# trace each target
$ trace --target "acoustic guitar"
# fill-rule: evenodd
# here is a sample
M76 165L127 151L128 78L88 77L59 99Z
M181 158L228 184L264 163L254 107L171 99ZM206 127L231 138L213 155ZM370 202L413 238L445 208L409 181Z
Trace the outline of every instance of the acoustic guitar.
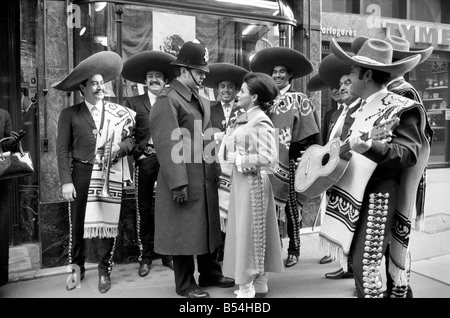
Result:
M294 185L296 191L310 198L314 198L320 195L338 181L347 169L351 157L350 148L350 142L348 141L342 144L339 138L333 138L325 146L313 145L308 147L302 156L295 173ZM381 124L376 126L369 132L364 133L360 138L365 141L370 139L377 140L384 139L392 136L392 132L399 122L399 118L397 117L386 121Z

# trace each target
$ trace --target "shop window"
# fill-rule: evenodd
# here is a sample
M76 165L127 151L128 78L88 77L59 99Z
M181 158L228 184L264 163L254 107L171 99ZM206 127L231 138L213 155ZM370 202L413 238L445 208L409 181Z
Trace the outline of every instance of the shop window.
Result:
M443 3L449 1L433 0L426 0L428 1L420 0L410 0L410 9L409 10L410 14L409 19L412 20L431 22L440 23L443 21L442 16L447 15L448 20L448 14L443 12L442 7ZM447 11L449 9L447 4Z
M120 52L124 61L134 54L146 50L161 50L176 56L181 46L187 41L197 39L208 47L209 55L209 63L226 62L238 65L248 69L251 56L260 49L271 46L279 46L279 32L278 23L234 17L178 10L174 10L127 4L120 6L120 24L117 23L118 17L117 13L119 6L109 3L99 11L91 4L81 5L81 28L74 32L75 61L79 61L96 52L104 50ZM116 102L122 103L124 98L143 93L143 87L138 84L124 80L118 84L116 79L108 84L107 91L108 98ZM205 92L211 100L215 98L214 92L205 88ZM118 33L121 37L121 42L117 43Z
M352 13L358 13L360 12L359 3L361 1L351 0L322 0L322 11L325 12L331 12Z
M448 150L450 126L449 86L448 59L431 58L418 66L409 73L409 81L418 91L422 98L423 104L426 109L428 118L434 133L429 162L432 165L445 165L449 163ZM437 57L439 53L433 54Z
M407 19L407 0L362 0L361 3L362 7L361 8L361 14L369 14L374 10L373 5L377 5L380 11L381 17Z

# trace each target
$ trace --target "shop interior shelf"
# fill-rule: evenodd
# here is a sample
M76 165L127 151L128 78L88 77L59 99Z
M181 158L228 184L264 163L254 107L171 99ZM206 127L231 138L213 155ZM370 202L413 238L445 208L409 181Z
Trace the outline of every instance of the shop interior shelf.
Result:
M428 102L437 101L441 101L444 99L440 98L435 98L437 99L423 99L423 102Z
M450 110L449 108L444 108L440 109L429 109L428 108L427 113L432 115L433 114L440 114L444 111Z
M448 89L448 86L441 86L437 87L430 87L424 89L426 90L435 90L444 89Z

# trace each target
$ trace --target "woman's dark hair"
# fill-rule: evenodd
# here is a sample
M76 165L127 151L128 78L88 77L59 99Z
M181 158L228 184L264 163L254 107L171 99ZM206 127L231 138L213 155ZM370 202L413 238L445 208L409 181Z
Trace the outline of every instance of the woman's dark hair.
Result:
M275 82L272 77L264 73L258 72L250 72L245 75L243 81L247 84L248 88L250 94L256 94L258 97L257 101L261 109L265 110L271 107L271 103L277 96L279 92L278 88Z

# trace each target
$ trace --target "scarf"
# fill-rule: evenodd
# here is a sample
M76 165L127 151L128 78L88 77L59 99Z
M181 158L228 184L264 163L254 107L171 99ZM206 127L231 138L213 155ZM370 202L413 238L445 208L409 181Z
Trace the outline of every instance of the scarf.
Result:
M134 125L134 111L117 104L106 102L104 104L104 119L103 124L97 135L97 147L95 160L90 183L84 223L84 238L112 238L117 237L121 203L123 183L131 179L127 157L111 160L109 179L109 187L105 185L105 176L103 170L104 161L105 161L104 151L106 143L110 141L113 136L113 143L119 143L131 136L131 131ZM109 190L109 196L102 195L103 190Z
M418 162L412 167L403 169L397 200L396 212L390 238L390 261L388 269L394 281L394 286L403 286L407 284L407 268L409 261L408 254L411 223L415 208L415 202L418 184L427 162L430 151L430 147L425 134L426 116L421 107L413 101L395 94L386 92L385 94L379 94L371 103L366 105L361 112L356 112L355 121L351 128L350 139L358 135L360 131L369 131L381 121L401 116L404 111L416 107L420 110L422 147L418 155ZM321 248L335 259L339 260L343 269L347 272L347 262L353 237L361 208L365 188L377 164L359 153L353 153L346 171L342 177L328 192L328 202L322 227L319 235Z

